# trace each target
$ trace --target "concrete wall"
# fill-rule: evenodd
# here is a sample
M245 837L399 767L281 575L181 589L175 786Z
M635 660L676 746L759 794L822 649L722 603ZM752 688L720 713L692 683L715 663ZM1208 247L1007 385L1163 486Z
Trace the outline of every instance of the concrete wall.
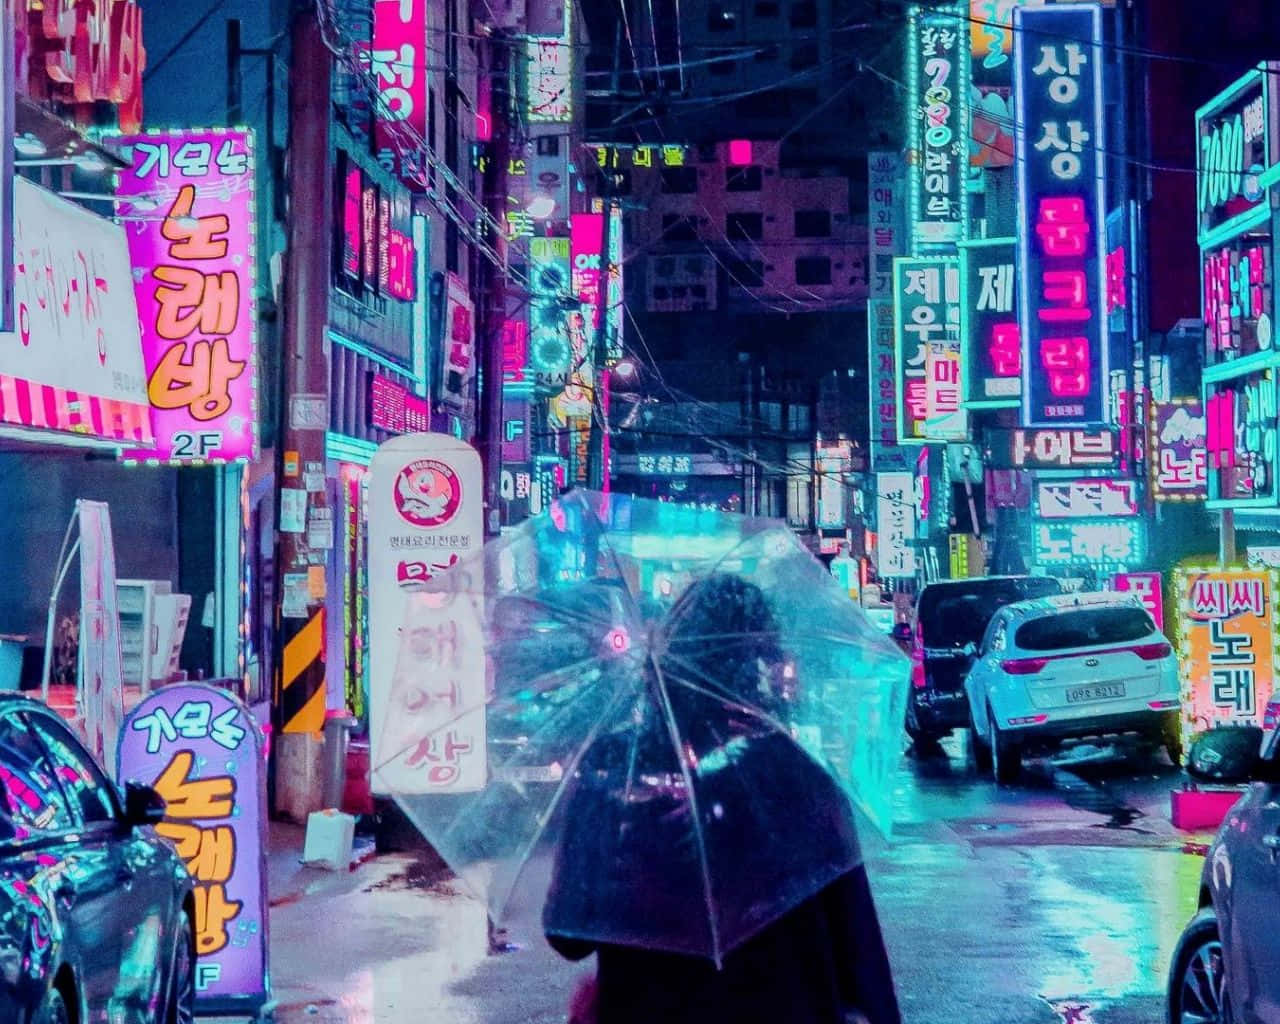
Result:
M0 453L0 579L0 633L28 633L30 645L42 645L49 594L53 584L57 554L77 498L106 501L111 507L118 578L169 579L178 584L176 470L121 466L105 460L86 460L83 455L20 454ZM79 596L78 570L73 570L60 606L66 612L74 609ZM198 606L193 609L193 619L199 615Z

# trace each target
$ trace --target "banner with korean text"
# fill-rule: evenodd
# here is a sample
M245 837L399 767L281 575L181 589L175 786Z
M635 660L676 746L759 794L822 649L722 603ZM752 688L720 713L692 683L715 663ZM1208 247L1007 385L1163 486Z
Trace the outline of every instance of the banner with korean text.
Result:
M1152 403L1149 419L1150 436L1148 445L1151 493L1156 501L1204 501L1207 496L1207 457L1206 420L1203 402L1198 398L1184 398L1166 402Z
M1124 572L1113 575L1111 589L1119 593L1125 593L1135 595L1151 615L1157 627L1163 631L1165 622L1164 615L1163 579L1160 572Z
M911 472L881 472L876 475L876 500L878 547L878 573L881 578L914 578L916 571L916 552L913 544L916 534L915 483Z
M1273 692L1276 657L1276 616L1277 572L1269 570L1207 569L1186 568L1177 570L1175 588L1180 600L1179 648L1182 676L1184 736L1220 725L1261 725L1263 712Z
M901 154L888 150L868 153L868 233L869 255L868 275L869 295L872 300L887 299L892 297L892 262L894 257L908 253L908 243L905 221L907 168Z
M128 237L156 446L154 451L126 450L125 458L179 465L252 461L258 454L256 371L256 233L254 136L250 129L177 130L118 138L131 163L118 174L117 207Z
M1096 426L1108 423L1109 343L1105 313L1105 176L1104 103L1100 7L1096 4L1072 4L1014 10L1016 129L1016 164L1018 180L1019 324L1022 337L1023 424L1027 426Z
M895 376L898 442L913 443L967 439L967 414L962 406L962 356L960 336L960 292L958 263L954 257L895 258L894 271Z
M960 245L961 318L966 386L964 400L969 408L1018 407L1021 393L1021 342L1016 303L1015 273L1017 240L1012 237L964 241Z
M431 64L427 47L427 0L373 0L372 41L367 54L368 69L376 80L377 106L375 125L376 156L382 167L407 182L425 184L425 146L428 140L429 69Z
M910 8L907 58L908 88L908 129L914 158L909 169L910 184L912 252L917 253L941 246L953 245L966 235L968 225L966 184L969 164L969 34L967 20L956 8L919 8Z

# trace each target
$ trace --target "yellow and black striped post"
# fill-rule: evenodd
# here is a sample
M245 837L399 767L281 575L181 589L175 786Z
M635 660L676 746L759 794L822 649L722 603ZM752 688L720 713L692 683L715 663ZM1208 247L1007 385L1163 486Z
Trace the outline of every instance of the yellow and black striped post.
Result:
M284 733L319 733L324 725L326 706L324 651L325 641L324 612L323 607L313 612L298 631L284 643L281 659L280 689L277 705L280 727Z

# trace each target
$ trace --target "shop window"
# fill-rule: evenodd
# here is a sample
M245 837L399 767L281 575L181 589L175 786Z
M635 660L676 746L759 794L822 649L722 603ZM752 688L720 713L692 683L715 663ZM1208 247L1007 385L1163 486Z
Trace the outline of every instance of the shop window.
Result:
M698 184L697 167L678 166L676 167L664 167L661 171L661 192L669 194L689 194L697 192Z
M708 30L712 32L725 32L735 30L737 23L737 12L722 4L713 3L708 8Z
M753 165L741 167L726 168L726 191L733 192L756 192L761 191L762 187L763 172L760 166Z
M726 229L728 238L732 241L749 240L760 241L763 237L763 217L762 213L742 212L730 212L726 218Z
M817 15L817 4L811 0L804 2L800 0L794 0L791 7L790 24L792 28L816 28L818 20Z
M698 241L696 217L673 214L664 214L662 220L662 240L667 241Z
M831 281L831 260L827 257L798 257L795 262L795 280L797 285L829 285Z
M754 260L731 259L726 261L725 268L731 285L746 288L755 288L762 287L764 282L764 269L762 261Z
M825 238L831 236L831 216L829 210L796 210L794 216L795 236L803 238Z

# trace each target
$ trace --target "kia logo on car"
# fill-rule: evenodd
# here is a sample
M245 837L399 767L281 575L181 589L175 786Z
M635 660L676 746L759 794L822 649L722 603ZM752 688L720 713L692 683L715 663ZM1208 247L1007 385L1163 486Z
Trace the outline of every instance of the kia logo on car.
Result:
M1093 657L1086 659L1085 663L1084 663L1086 667L1097 667L1100 663L1098 658Z

